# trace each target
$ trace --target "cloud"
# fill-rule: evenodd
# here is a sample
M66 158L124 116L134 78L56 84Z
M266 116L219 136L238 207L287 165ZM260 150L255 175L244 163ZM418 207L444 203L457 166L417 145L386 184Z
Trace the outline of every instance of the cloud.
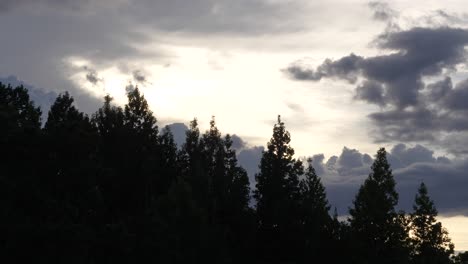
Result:
M256 38L260 35L273 35L279 32L286 34L304 27L302 18L305 12L300 12L303 2L289 3L279 1L249 0L232 1L226 0L203 0L192 2L179 0L37 0L2 0L0 4L0 32L9 39L0 48L1 65L0 74L5 76L13 74L56 93L60 93L67 90L74 94L90 89L89 84L94 85L105 78L108 82L113 77L130 80L139 84L149 81L149 73L159 66L172 65L179 66L176 61L184 60L178 55L178 49L191 48L199 44L194 44L195 39L209 46L221 39L223 43L235 43L237 48L239 43L225 40L234 37L240 40L246 38ZM83 64L95 70L94 72L81 73ZM84 62L79 66L73 65L75 61Z
M373 18L376 20L384 21L388 21L393 19L399 14L389 6L388 3L380 1L372 1L368 3L369 8L373 11Z
M316 154L311 157L312 161L312 165L318 175L323 175L325 172L326 168L324 162L325 156L322 154Z
M291 2L255 0L240 0L236 1L224 0L200 0L192 3L182 0L158 0L156 1L146 0L140 1L132 1L127 7L127 11L130 15L132 20L136 21L140 24L143 22L153 25L164 31L188 32L198 34L226 34L235 35L254 34L270 32L287 32L300 29L304 27L303 23L299 23L300 14L296 12L301 6L301 2ZM296 17L287 16L291 12L297 13Z
M254 190L256 185L255 174L259 172L259 166L263 151L264 151L264 147L262 146L253 146L251 147L245 148L239 152L237 154L238 161L241 166L246 170L249 176L249 178L251 190Z
M183 123L173 123L168 125L174 137L174 140L179 147L180 147L185 143L186 135L187 130L188 132L188 127Z
M234 133L231 137L231 138L233 142L232 147L238 151L243 149L247 147L247 144L242 138L235 134Z
M99 84L98 83L103 81L103 79L99 78L96 70L86 66L85 65L84 70L87 71L86 76L86 80L92 84L95 85Z
M422 77L441 74L444 69L453 69L457 65L465 61L465 53L464 48L468 43L468 30L453 28L414 28L406 31L385 33L376 39L377 47L384 50L397 50L394 53L365 58L354 54L349 55L335 61L327 59L315 69L306 69L294 64L284 70L294 79L318 81L322 78L335 78L345 80L354 84L359 76L367 80L358 90L358 98L373 103L381 105L385 103L402 109L408 106L414 106L418 104L419 91L424 87Z
M386 104L384 96L384 85L381 83L376 81L370 80L365 80L362 84L358 85L356 89L356 93L355 98L375 104L384 107Z
M354 98L380 107L381 111L372 113L368 116L375 124L372 135L377 142L419 142L433 140L440 137L441 133L449 133L463 131L468 131L468 80L461 81L453 87L452 81L448 74L456 71L458 66L466 63L466 53L465 48L468 44L468 30L460 28L441 27L435 28L427 28L418 27L402 31L387 31L377 37L373 42L376 47L383 51L391 51L387 54L367 57L358 56L352 53L337 60L327 59L314 69L298 62L292 64L283 71L290 77L297 80L316 81L326 78L343 80L356 85ZM424 82L425 78L440 78L441 74L446 76L442 79L426 85Z
M468 167L468 159L462 159L452 160L446 157L436 157L433 151L421 145L408 146L404 144L397 144L387 153L387 157L393 171L397 184L397 190L400 195L399 207L407 212L411 211L418 185L423 181L427 184L431 196L434 200L439 211L444 214L466 214L468 210L467 204L468 196L463 187L468 185L468 176L466 172ZM361 153L357 150L344 147L340 156L333 156L324 164L325 159L321 154L313 156L317 162L313 164L326 187L328 198L332 206L337 207L339 214L346 214L360 186L371 171L372 159L370 155Z
M43 90L27 84L21 81L15 76L12 75L5 78L0 78L0 83L9 84L13 87L15 87L23 85L28 91L30 99L34 102L35 106L39 106L42 112L41 117L43 124L47 118L48 112L51 106L54 102L58 95L53 92Z
M63 8L70 8L74 9L79 8L92 2L92 0L2 0L0 3L0 12L7 12L11 10L16 8L20 8L26 6L39 6L44 5Z
M305 68L301 61L298 61L289 66L288 68L283 70L293 78L299 80L305 80L318 81L324 78L335 78L342 79L346 80L351 83L356 83L360 68L360 65L364 58L356 55L352 54L335 61L327 59L319 66L315 70L311 69Z
M137 71L133 71L133 79L137 82L143 84L145 84L147 81L146 77L141 70L135 70Z
M14 88L16 86L23 85L27 89L31 100L35 103L36 106L40 106L42 113L41 117L43 122L47 121L47 116L51 106L55 101L58 95L56 92L34 86L27 83L19 79L18 77L12 75L5 78L0 78L0 82L7 84L11 84ZM69 94L75 99L75 103L79 110L91 115L93 113L104 103L99 99L86 93L74 90Z

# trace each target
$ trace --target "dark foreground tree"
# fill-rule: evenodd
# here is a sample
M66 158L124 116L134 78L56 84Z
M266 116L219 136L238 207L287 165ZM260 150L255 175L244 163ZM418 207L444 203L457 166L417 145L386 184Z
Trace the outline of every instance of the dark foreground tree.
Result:
M301 250L305 253L303 257L304 263L308 260L316 258L321 259L327 259L331 261L335 259L332 253L335 246L334 241L333 228L335 228L333 221L329 214L330 206L326 197L325 189L315 171L312 165L312 160L309 159L304 179L301 180L299 185L300 189L300 215L302 226L303 247Z
M191 123L184 146L178 148L169 127L159 132L156 120L145 99L138 89L128 90L128 104L123 108L112 104L112 98L107 96L103 105L91 120L74 106L73 98L67 93L60 95L51 108L45 127L41 129L41 112L29 98L27 90L20 86L15 88L0 84L0 258L3 263L188 263L389 263L447 263L453 248L446 232L436 220L437 212L423 184L415 200L415 212L409 218L394 210L399 198L384 148L379 150L370 175L359 190L350 213L349 225L339 221L336 213L330 218L325 189L310 162L305 171L302 162L294 158L294 151L290 145L291 138L279 116L267 149L263 154L257 175L256 210L249 207L250 196L249 179L245 170L239 166L231 137L222 135L212 120L207 131L201 135L196 120ZM466 262L466 254L462 253L451 259L458 264Z
M377 153L376 159L371 167L372 171L361 187L353 203L354 207L350 211L351 218L349 219L354 249L352 258L354 263L406 263L409 258L408 243L408 234L403 215L399 214L394 210L398 202L398 194L395 189L395 183L390 166L387 160L385 148L381 148Z
M425 184L421 183L417 193L413 207L414 212L411 214L412 226L412 234L413 250L412 255L413 263L418 264L445 264L451 262L450 257L454 252L454 246L448 236L448 231L442 227L442 225L436 218L438 213L433 201L429 197L427 188Z
M301 224L299 211L300 205L299 176L303 174L303 167L302 162L294 159L294 150L290 145L291 137L284 124L278 115L278 121L274 126L273 131L273 135L267 146L267 150L263 152L260 165L260 171L256 176L257 184L254 196L257 201L257 211L259 222L259 240L257 243L259 247L259 254L266 262L282 262L293 261L300 256L289 254L301 246L300 236Z

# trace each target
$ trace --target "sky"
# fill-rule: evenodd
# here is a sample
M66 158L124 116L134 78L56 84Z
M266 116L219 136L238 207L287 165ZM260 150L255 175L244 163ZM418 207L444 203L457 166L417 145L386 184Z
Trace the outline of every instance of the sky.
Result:
M419 183L425 181L440 213L440 218L449 230L458 250L468 250L468 174L468 72L467 65L468 27L468 6L461 0L372 1L242 0L0 0L0 81L15 84L23 83L27 86L33 99L44 109L44 120L48 108L59 93L69 90L80 110L90 114L99 109L104 95L110 94L118 104L126 104L126 86L138 86L143 92L161 125L171 124L177 140L181 143L186 124L196 117L204 131L213 115L221 132L234 134L240 162L248 171L254 188L254 176L261 153L272 133L272 128L279 114L292 136L292 145L298 157L313 157L315 167L327 189L329 201L341 215L345 215L360 185L369 173L373 157L379 147L386 147L401 197L399 207L409 212Z

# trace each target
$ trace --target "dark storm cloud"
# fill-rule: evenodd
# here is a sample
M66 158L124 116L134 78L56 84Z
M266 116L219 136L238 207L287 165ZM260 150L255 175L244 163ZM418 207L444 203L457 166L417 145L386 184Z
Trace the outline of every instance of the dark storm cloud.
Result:
M393 169L397 169L406 167L414 163L423 162L434 163L438 161L434 156L434 152L425 147L421 145L416 145L413 147L408 148L405 144L398 144L393 147L390 151L388 157L389 162Z
M327 59L320 65L314 69L299 63L294 63L284 70L292 79L301 80L318 81L323 78L332 78L344 80L350 83L355 83L362 77L355 90L355 98L381 107L381 111L370 114L370 119L375 123L374 136L377 142L388 141L422 141L433 140L439 137L441 133L448 132L468 131L468 80L460 82L453 87L452 80L447 76L442 80L426 85L422 79L426 77L439 77L440 75L456 71L456 66L466 63L466 54L465 47L468 43L468 30L448 27L428 28L417 27L404 31L387 31L376 38L373 43L377 48L391 53L370 57L363 57L353 54L334 60Z
M369 80L365 80L362 84L358 85L356 89L356 93L355 98L375 104L381 106L385 106L386 104L384 97L384 86L380 82Z
M457 213L466 214L468 210L467 200L468 195L464 189L468 184L468 159L451 160L446 157L436 157L433 151L421 145L409 146L402 144L398 144L387 153L387 157L393 171L397 184L397 190L400 195L399 208L403 209L409 213L412 209L412 204L419 184L423 181L428 185L431 196L435 201L440 212L446 214ZM323 155L314 155L315 159L322 162L313 164L326 187L328 198L332 206L337 207L339 214L346 214L360 186L371 171L372 159L369 154L361 154L358 150L345 147L339 157L333 156L325 164Z
M354 149L350 149L346 147L344 147L340 156L339 157L337 161L337 165L343 168L350 169L363 166L363 156L358 150Z
M400 195L400 207L405 208L409 208L413 202L415 193L418 186L421 181L425 182L429 189L431 197L435 202L439 212L449 214L462 214L467 215L468 209L466 202L468 199L468 194L465 189L468 183L468 174L466 173L468 166L468 160L463 160L446 164L439 162L430 162L416 163L401 169L395 171L396 178Z
M465 61L465 53L464 48L468 43L468 31L463 29L445 28L414 28L407 31L395 32L389 32L379 36L375 42L380 49L387 50L397 50L393 53L366 58L353 54L334 61L327 59L315 69L305 69L299 65L294 64L284 70L294 79L318 81L322 78L333 78L342 79L352 83L356 82L358 76L362 76L366 81L359 87L357 97L366 101L380 105L385 104L393 105L401 109L408 106L413 106L418 104L419 91L425 87L421 79L425 76L433 76L442 73L442 69L452 69L457 65Z
M283 71L291 75L292 78L299 80L305 80L318 81L323 78L335 78L342 79L346 80L351 83L355 83L357 79L358 75L360 71L360 65L364 58L356 55L352 54L335 61L327 59L319 66L315 70L304 68L300 61L292 64L292 65Z
M453 110L468 110L468 79L461 82L456 85L455 89L448 89L444 90L445 92L438 98L442 98L444 102L443 102L446 108Z

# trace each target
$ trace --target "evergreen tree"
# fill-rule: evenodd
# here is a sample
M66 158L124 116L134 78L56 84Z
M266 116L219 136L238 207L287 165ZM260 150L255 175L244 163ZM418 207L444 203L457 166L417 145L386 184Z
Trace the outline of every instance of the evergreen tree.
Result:
M205 173L209 202L207 206L208 213L211 217L210 222L213 224L219 223L219 215L223 208L222 208L225 203L227 181L225 173L226 168L224 160L225 154L224 146L220 131L217 129L214 118L212 117L209 130L203 134L200 140L200 145L203 169Z
M160 167L157 161L160 159L159 138L159 132L156 119L151 111L145 98L137 87L131 90L128 90L127 95L128 101L124 108L123 112L124 116L125 140L122 142L125 160L123 172L127 177L125 189L126 193L124 196L127 200L124 207L128 210L127 215L134 215L140 218L149 210L152 201L158 194L156 191L156 183L160 177Z
M301 217L303 226L303 230L302 234L304 238L304 260L315 258L320 258L322 259L326 257L330 259L328 255L332 252L333 226L332 220L329 214L330 207L327 199L325 189L321 182L320 178L316 174L315 170L312 165L312 160L308 158L308 166L305 173L305 178L300 181L301 213Z
M163 130L159 138L160 158L158 162L160 165L160 176L157 180L156 185L156 192L159 194L166 194L172 184L177 178L179 173L178 154L177 146L175 142L174 137L168 125Z
M40 154L41 149L40 145L41 135L40 131L41 125L41 112L40 108L36 107L29 97L28 92L23 86L14 87L0 83L0 123L1 127L0 132L0 165L2 168L2 173L0 176L0 181L5 183L13 178L24 180L31 180L32 175L37 173ZM29 179L23 178L28 177Z
M104 97L104 105L92 116L92 121L98 132L99 137L98 150L98 155L100 171L98 180L98 186L96 193L105 205L106 222L115 222L118 217L123 214L122 212L125 197L123 188L125 188L127 179L125 174L126 164L125 146L128 140L126 130L124 126L124 114L122 108L112 104L113 98L108 95Z
M197 118L190 122L189 130L186 131L186 140L179 154L179 158L181 167L182 178L192 187L192 193L194 198L200 206L207 207L209 194L208 174L204 169L203 147L200 141L200 133Z
M51 186L50 190L54 198L60 200L67 200L73 203L82 203L86 193L96 186L95 178L96 172L96 158L97 132L87 115L81 112L73 105L74 99L67 92L59 95L49 111L47 122L45 123L44 130L48 147L48 169L45 176Z
M425 184L421 183L415 198L415 202L413 206L414 211L411 215L412 223L413 263L418 264L438 264L451 263L450 259L450 255L454 253L454 246L448 236L447 230L443 228L441 223L436 219L438 213L433 202L428 195L428 191Z
M260 171L256 176L257 183L254 195L257 202L257 212L259 223L259 236L260 256L267 258L266 261L290 261L298 257L297 255L288 254L300 245L299 233L301 224L299 214L299 176L303 174L303 166L301 162L293 158L294 150L289 144L291 139L288 131L286 131L284 124L278 115L278 122L274 126L273 131L273 135L267 146L267 150L263 152L260 165Z
M402 220L402 215L395 212L395 207L398 202L398 194L395 189L395 183L390 166L387 160L385 148L381 148L377 153L376 159L371 167L372 171L361 187L353 203L354 207L350 211L351 218L349 219L355 247L354 255L356 263L404 263L408 258L408 250L407 243L408 241L407 228Z
M44 164L41 125L41 110L30 100L27 89L22 86L14 87L0 83L0 165L1 169L0 176L0 235L0 255L4 262L31 262L36 252L40 251L41 245L35 245L37 249L30 247L34 240L34 235L41 232L40 224L47 214L42 211L47 202L44 190L40 188L42 181L40 172ZM26 255L25 250L30 250Z
M78 262L88 258L88 249L92 235L91 226L87 224L96 214L94 190L97 188L96 177L98 169L96 157L97 132L87 115L79 111L74 105L74 99L67 92L57 97L48 114L48 118L44 126L46 167L41 178L42 188L46 190L49 197L49 203L42 209L48 216L44 226L39 229L41 233L35 238L46 243L47 247L43 248L45 259L54 258L63 261L68 258L74 259ZM59 248L62 250L56 250L52 248Z

